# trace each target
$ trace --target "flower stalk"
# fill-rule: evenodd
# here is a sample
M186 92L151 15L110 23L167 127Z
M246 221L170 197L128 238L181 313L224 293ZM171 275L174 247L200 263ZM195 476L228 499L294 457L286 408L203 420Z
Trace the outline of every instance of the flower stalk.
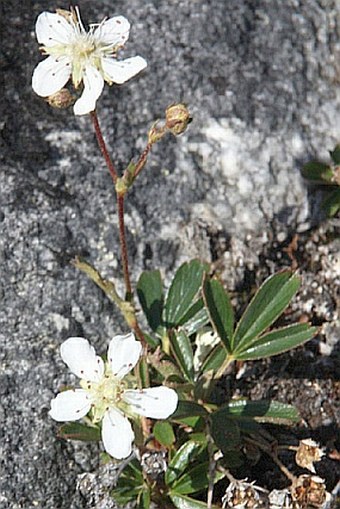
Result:
M135 166L133 174L133 181L137 177L145 165L146 164L148 155L152 147L153 143L149 142L148 142L138 161Z
M131 302L133 296L131 283L129 271L129 265L126 238L125 222L124 215L124 200L125 194L117 193L118 218L119 226L119 235L121 252L123 273L126 291L125 297L126 301Z
M118 178L118 176L110 156L104 139L102 133L97 115L94 110L90 115L94 128L95 133L99 147L111 176L115 185Z
M119 178L108 151L100 126L96 112L95 111L90 114L93 123L94 129L99 147L111 176L115 186L117 201L118 212L119 234L123 271L126 293L126 300L130 302L132 299L132 289L129 271L128 255L127 248L124 215L124 199L127 188L121 185L123 180Z

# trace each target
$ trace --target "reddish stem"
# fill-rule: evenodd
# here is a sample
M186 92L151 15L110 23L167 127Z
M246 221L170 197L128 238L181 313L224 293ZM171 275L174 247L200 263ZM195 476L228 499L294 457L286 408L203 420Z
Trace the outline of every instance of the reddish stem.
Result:
M147 157L151 149L152 145L153 144L149 142L141 155L136 165L135 170L134 177L135 179L143 168L146 162Z
M104 138L103 138L102 134L97 115L95 111L90 113L93 124L99 147L104 158L114 183L116 183L118 176L114 166L107 149Z
M131 301L132 299L132 290L129 271L128 255L125 231L124 208L124 199L125 195L116 191L118 211L119 233L121 254L122 258L123 272L126 291L126 300ZM99 147L104 158L114 184L118 181L118 175L108 152L101 130L96 112L95 111L90 113ZM149 143L140 158L136 166L137 167L137 175L144 165L149 151L150 151L152 144ZM137 319L133 328L137 336L144 346L145 350L147 350L146 341L137 321Z
M126 239L125 232L124 209L124 195L117 193L118 214L119 226L119 235L120 241L123 271L124 278L126 291L126 300L131 300L132 296L132 290L129 272L128 254L127 249Z

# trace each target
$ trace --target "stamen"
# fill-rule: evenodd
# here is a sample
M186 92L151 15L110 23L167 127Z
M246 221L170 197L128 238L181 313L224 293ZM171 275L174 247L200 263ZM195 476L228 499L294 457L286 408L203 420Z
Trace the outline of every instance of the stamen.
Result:
M79 26L81 30L81 31L85 32L85 29L83 24L81 20L80 13L78 6L75 6L75 10Z

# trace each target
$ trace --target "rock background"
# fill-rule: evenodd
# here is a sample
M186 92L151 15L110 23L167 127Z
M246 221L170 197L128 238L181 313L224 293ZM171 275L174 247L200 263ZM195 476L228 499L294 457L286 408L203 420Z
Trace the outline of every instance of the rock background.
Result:
M294 231L303 234L322 219L318 207L320 194L310 191L298 173L303 163L314 157L327 158L340 136L340 6L336 0L205 0L160 0L79 1L84 23L99 21L105 16L124 14L132 23L131 37L122 56L143 55L149 63L146 71L123 87L107 88L97 107L105 136L120 170L144 148L147 129L170 103L181 100L189 103L194 120L186 134L177 139L170 137L156 146L148 164L130 193L127 205L128 238L134 280L144 268L161 268L166 280L180 262L198 256L208 261L222 260L226 284L232 289L245 280L246 274L260 266L269 243L275 250L275 242L284 242ZM47 415L50 401L60 385L71 381L57 351L61 342L70 335L85 335L102 354L109 338L122 329L121 321L99 290L68 264L75 253L85 255L108 276L119 277L119 259L115 207L110 177L100 157L88 117L75 118L70 111L55 111L33 94L30 86L31 72L40 59L34 35L35 17L43 10L68 7L68 2L25 1L9 0L0 4L1 68L0 127L1 131L0 210L1 231L0 244L0 408L1 436L0 507L5 509L109 507L99 493L91 496L91 479L80 474L98 469L97 446L61 442L55 438L56 425ZM336 256L339 247L335 240L324 256L329 265L329 283L339 274ZM334 330L338 316L335 311L329 319Z

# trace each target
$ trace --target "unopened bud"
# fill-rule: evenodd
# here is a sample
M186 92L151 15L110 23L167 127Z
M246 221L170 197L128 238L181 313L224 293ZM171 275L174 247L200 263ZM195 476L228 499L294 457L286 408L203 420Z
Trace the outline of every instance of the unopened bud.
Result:
M62 88L62 89L47 98L47 102L53 107L59 109L65 109L72 105L75 101L76 97L72 95L68 89L64 88Z
M169 106L166 110L166 126L174 135L178 135L182 133L186 130L187 126L192 120L190 116L189 112L185 104L180 103Z

